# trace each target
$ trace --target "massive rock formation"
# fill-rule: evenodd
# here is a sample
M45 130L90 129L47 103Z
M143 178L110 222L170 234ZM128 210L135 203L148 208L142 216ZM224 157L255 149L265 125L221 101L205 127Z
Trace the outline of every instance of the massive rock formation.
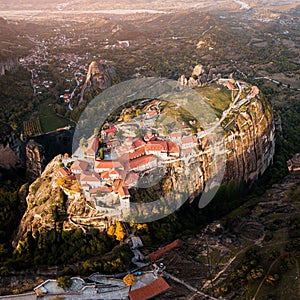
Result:
M4 174L5 169L17 169L23 167L25 162L24 157L22 150L22 143L19 138L10 126L6 123L0 122L0 167L3 171L2 174L0 170L0 176L1 178Z
M219 183L234 180L238 182L244 181L250 184L260 176L272 162L275 150L275 127L272 109L261 92L245 84L243 85L247 90L256 91L255 95L248 101L231 109L222 123L225 138L219 143L225 143L225 171ZM143 195L149 194L149 199L159 198L162 193L168 194L169 191L178 191L175 196L184 193L190 195L190 201L208 186L209 181L219 170L212 167L216 160L216 151L210 137L202 136L200 131L198 155L169 164L165 178L152 189L143 189ZM33 226L33 232L47 230L54 225L51 208L62 195L56 185L57 180L60 176L59 171L61 157L56 157L47 167L40 177L32 184L27 200L29 207L21 223L15 242L24 237L29 229ZM66 209L70 217L64 221L63 228L68 229L84 225L89 225L104 229L110 221L104 215L99 213L85 196L69 196ZM130 189L131 201L140 196L140 190L135 188ZM155 214L155 206L153 211L149 211L141 205L139 209L143 210L143 213ZM103 218L96 218L97 214ZM184 180L178 180L181 176ZM138 214L142 212L138 211L134 212Z
M43 170L44 170L45 164L44 149L41 145L37 143L32 140L31 140L27 143L26 148L26 175L27 179L31 180L35 180L36 179L41 175Z
M101 62L92 61L89 66L87 75L86 80L82 88L81 95L80 103L83 103L84 99L84 94L91 91L96 90L104 90L108 88L112 85L112 82L116 75L115 69L111 66L101 61Z

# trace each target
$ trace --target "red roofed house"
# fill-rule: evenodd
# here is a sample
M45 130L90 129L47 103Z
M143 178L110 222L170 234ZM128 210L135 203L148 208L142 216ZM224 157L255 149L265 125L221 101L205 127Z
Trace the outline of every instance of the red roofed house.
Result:
M146 144L146 143L142 138L139 138L135 139L132 143L132 144L136 150L140 148L145 146Z
M181 247L182 246L182 242L178 239L169 244L153 252L148 255L151 261L153 262L159 259L163 256L163 254L175 248Z
M120 146L120 141L118 140L111 140L106 142L106 147L109 149L116 148L114 147Z
M127 187L125 186L121 186L118 191L118 193L120 201L120 208L123 209L130 209L130 195Z
M194 148L197 144L197 137L195 136L185 136L182 138L181 145L182 149Z
M88 162L81 160L77 160L75 161L74 161L70 168L73 173L76 174L81 174L82 172L87 170L88 168L88 164L89 166Z
M122 178L126 175L122 173L124 173L123 170L117 169L118 170L113 169L109 171L108 172L109 177L112 181L113 180L120 178ZM102 174L101 172L100 176ZM102 179L102 176L101 177Z
M133 152L129 152L128 154L128 158L131 160L139 157L145 155L145 147L141 147L139 148Z
M85 153L86 157L91 159L95 159L96 152L99 146L99 140L97 136L92 136L92 137L88 139L88 144Z
M97 174L98 173L85 171L80 174L80 181L81 185L85 185L84 184L88 185L93 188L96 188L101 186L101 181L100 176Z
M168 148L168 154L171 156L179 157L180 153L180 150L178 145L176 144L178 143L170 142L168 140L167 144Z
M182 134L181 132L173 132L169 134L169 137L171 141L179 143L181 142Z
M181 150L181 154L183 157L187 157L191 156L196 152L191 148L186 148L188 149L183 149Z
M148 131L144 137L144 140L147 142L156 140L156 136L150 131Z
M106 134L115 133L118 131L116 127L114 126L111 127L105 130L105 132Z
M119 161L115 160L103 160L97 161L97 160L95 161L94 170L99 173L112 170L113 169L117 169L124 170L124 168L123 166Z
M109 171L103 171L105 172L101 172L100 175L101 179L106 181L109 180L110 180Z
M153 168L157 166L157 158L152 154L148 155L145 155L130 161L129 164L130 170L133 171L142 171Z
M146 154L154 154L161 157L167 158L168 154L168 145L166 141L150 141L146 144L145 148Z
M170 288L169 284L161 277L160 278L155 280L151 283L150 284L134 290L131 290L128 294L130 300L144 300L149 299L162 293Z

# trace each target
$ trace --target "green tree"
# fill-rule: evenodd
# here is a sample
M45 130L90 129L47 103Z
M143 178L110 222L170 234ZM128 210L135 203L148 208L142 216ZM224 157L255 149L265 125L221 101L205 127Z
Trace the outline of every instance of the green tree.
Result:
M59 277L57 280L57 285L62 288L64 289L67 288L71 287L72 283L72 280L70 278L62 276L63 277Z

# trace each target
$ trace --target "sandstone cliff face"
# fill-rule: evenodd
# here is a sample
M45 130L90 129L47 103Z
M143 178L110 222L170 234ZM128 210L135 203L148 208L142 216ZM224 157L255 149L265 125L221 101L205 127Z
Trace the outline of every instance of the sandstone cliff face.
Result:
M227 165L224 180L227 181L231 179L240 180L242 179L249 182L252 182L265 172L268 166L272 163L275 150L275 125L272 111L268 103L264 100L262 95L260 95L260 100L253 101L248 105L246 110L237 114L234 129L229 130L226 137Z
M24 157L22 154L22 144L20 140L16 134L10 126L6 123L0 122L0 168L7 169L24 167Z
M227 182L231 180L244 181L250 184L260 176L272 162L275 149L275 127L273 114L271 108L260 92L248 102L244 104L238 109L232 111L228 116L228 121L224 127L224 139L216 142L225 144L225 159L224 164L225 170L219 183ZM213 148L217 145L212 145L211 138L203 136L199 148L200 156L189 158L185 161L179 161L167 167L167 177L153 188L149 189L144 189L143 193L149 193L150 199L159 198L162 192L168 195L164 198L167 209L169 204L180 200L181 195L187 195L190 201L207 187L209 181L221 170L212 167L217 159ZM55 183L59 177L60 155L48 165L42 175L31 186L27 200L28 208L20 225L18 233L15 239L15 243L24 236L29 229L34 232L47 230L53 228L54 221L51 207L61 200L61 192ZM79 228L85 225L94 226L101 229L105 229L111 221L95 209L93 204L80 195L68 197L65 208L68 216L63 223L63 229ZM140 205L134 213L159 213L152 207ZM136 195L140 193L138 189L130 189L133 203ZM178 192L167 194L173 190ZM183 180L177 180L180 176Z
M26 148L26 177L30 180L34 180L40 176L45 166L44 148L39 144L31 140L27 143Z
M108 64L99 62L93 61L89 66L87 75L86 80L82 88L80 103L83 103L84 99L84 93L89 92L97 89L104 90L110 87L112 84L113 79L116 77L116 73L114 68Z
M104 216L102 218L99 213L93 206L93 204L88 202L86 198L80 195L76 195L67 197L57 184L57 180L61 177L59 171L61 167L62 156L58 154L46 167L41 176L36 179L29 187L29 192L26 198L27 205L27 209L21 221L13 241L13 246L17 248L18 241L23 239L29 231L32 231L34 236L38 232L43 232L54 229L56 226L54 210L57 206L59 214L67 216L62 223L63 230L77 229L90 224L102 230L106 229L113 222Z

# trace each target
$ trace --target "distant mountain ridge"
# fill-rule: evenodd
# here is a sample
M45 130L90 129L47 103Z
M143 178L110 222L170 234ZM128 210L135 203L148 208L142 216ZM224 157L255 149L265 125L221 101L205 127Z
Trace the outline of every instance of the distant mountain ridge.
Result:
M153 0L129 0L109 1L101 2L103 1L89 0L83 1L73 0L65 2L59 0L47 1L27 0L22 1L20 0L14 0L10 1L5 1L2 5L3 10L17 9L20 10L31 10L42 9L63 11L64 10L88 10L95 9L99 10L104 9L110 10L119 9L149 9L153 10L166 9L182 10L196 8L194 9L209 10L215 9L221 11L223 8L230 11L230 7L238 8L241 3L257 8L267 8L271 7L276 10L281 9L285 6L287 7L296 6L299 1L283 1L285 0L278 1L272 0L268 1L264 0L252 1L247 0L241 1L233 1L229 0L223 1L215 1L209 0L205 1L193 0L189 1Z

